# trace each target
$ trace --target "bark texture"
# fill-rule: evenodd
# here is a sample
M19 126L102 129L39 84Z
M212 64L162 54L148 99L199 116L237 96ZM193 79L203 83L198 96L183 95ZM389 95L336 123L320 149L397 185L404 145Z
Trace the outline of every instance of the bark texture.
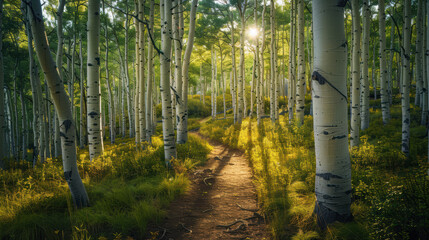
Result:
M71 112L70 102L63 85L61 84L61 80L52 57L49 51L49 45L47 41L46 36L40 0L32 0L28 9L32 32L34 37L35 46L38 58L46 77L54 104L57 111L60 123L63 166L65 179L67 181L75 206L80 207L84 207L89 205L89 199L79 174L77 166L75 134L76 131Z
M348 133L347 99L338 92L347 93L346 83L347 57L347 48L344 30L344 7L337 5L337 1L325 0L313 1L314 35L314 68L312 90L312 96L314 107L314 134L316 157L316 178L315 187L316 199L315 212L317 216L319 225L323 228L335 221L346 221L350 219L351 190L351 168L347 137ZM329 81L338 91L333 88L323 80Z

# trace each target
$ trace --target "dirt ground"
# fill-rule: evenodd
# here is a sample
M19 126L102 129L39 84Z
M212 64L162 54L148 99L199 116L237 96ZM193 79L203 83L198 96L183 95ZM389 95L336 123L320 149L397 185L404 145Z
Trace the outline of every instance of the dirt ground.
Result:
M158 235L156 239L177 240L186 240L239 239L270 239L269 231L264 219L258 212L257 197L256 191L252 181L252 173L245 155L242 151L231 149L228 147L212 140L206 139L214 148L210 154L206 165L198 168L190 174L191 184L190 188L183 196L171 203L168 211L167 218L162 226L158 226ZM199 137L204 138L199 133L192 133Z

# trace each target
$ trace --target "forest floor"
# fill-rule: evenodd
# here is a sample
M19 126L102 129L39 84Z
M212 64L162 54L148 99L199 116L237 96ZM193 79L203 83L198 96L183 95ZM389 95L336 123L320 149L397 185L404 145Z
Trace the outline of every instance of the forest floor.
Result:
M258 212L258 207L256 190L252 180L252 172L247 159L243 151L232 149L227 146L220 143L204 137L198 133L191 133L197 137L204 138L214 148L209 155L207 163L189 174L191 183L189 188L185 195L172 202L168 210L166 219L162 227L158 227L158 239L172 239L176 240L185 239L270 239L270 235L267 224L264 219Z

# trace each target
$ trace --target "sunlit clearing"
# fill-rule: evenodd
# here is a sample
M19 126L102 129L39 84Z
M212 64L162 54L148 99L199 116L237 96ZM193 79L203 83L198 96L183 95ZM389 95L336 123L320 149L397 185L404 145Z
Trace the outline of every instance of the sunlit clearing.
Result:
M252 38L256 38L258 36L259 32L257 28L256 27L252 27L248 29L248 36Z

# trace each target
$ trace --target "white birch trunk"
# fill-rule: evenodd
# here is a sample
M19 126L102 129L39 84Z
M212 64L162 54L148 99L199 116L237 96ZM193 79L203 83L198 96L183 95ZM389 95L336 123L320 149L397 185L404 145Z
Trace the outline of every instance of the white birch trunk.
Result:
M410 133L410 80L411 76L410 67L410 58L411 36L411 0L405 0L404 7L404 26L403 45L404 51L403 55L402 78L402 91L401 95L402 115L402 151L407 157L409 153Z
M154 26L154 0L151 0L150 3L149 25L148 36L148 65L147 86L146 99L145 103L146 121L146 140L151 144L151 136L153 135L152 128L153 124L152 120L153 116L152 117L153 111L152 112L153 99L153 93L152 84L154 72L153 70L154 66L153 61L153 52L154 48L150 39L154 32L153 30Z
M386 19L385 10L385 5L384 0L379 0L379 31L380 47L379 51L380 57L379 56L380 62L380 92L383 123L386 124L390 121L390 104L388 92L388 80L387 75L388 75L386 63L386 48L385 17Z
M136 36L135 49L136 56L135 65L135 83L134 104L134 120L135 140L136 146L140 141L140 134L139 113L139 106L140 108L139 100L139 96L140 86L139 82L140 78L140 63L141 51L139 50L140 36L140 26L141 24L137 21L135 21ZM139 11L139 5L138 1L135 1L135 8L136 14L138 19L141 19L143 17Z
M236 82L237 82L236 60L235 53L235 48L234 27L233 14L231 11L230 15L231 35L231 58L232 64L231 62L232 74L231 84L230 82L231 87L232 103L233 107L234 123L237 123L238 119L238 107Z
M87 134L86 130L85 109L84 99L85 91L84 83L85 83L84 79L83 64L83 55L82 42L82 38L80 37L79 49L80 61L80 134L79 145L81 149L83 149L86 143L86 139Z
M296 98L296 118L298 126L302 125L304 120L304 110L306 81L305 76L305 61L304 40L305 42L304 35L304 25L305 27L304 18L304 4L303 0L298 0L298 27L297 31L298 35L298 77L296 85L297 89Z
M261 105L262 100L261 89L261 71L259 57L260 53L259 36L256 37L255 54L255 71L256 91L256 100L257 110L256 108L257 122L258 126L260 126L261 122L261 111L262 103ZM258 4L258 0L255 0L254 20L256 25L258 24L257 8ZM263 17L261 21L264 21Z
M316 199L315 213L317 214L319 226L325 227L335 221L346 221L350 219L351 189L351 168L347 137L348 131L347 100L322 79L328 81L342 93L347 93L346 79L347 63L347 48L344 30L344 8L337 5L338 1L324 0L313 1L314 45L314 68L312 90L312 96L314 107L314 134L316 157L316 178L315 187Z
M190 16L189 29L187 43L183 59L183 63L181 71L182 71L182 83L183 81L182 92L183 115L182 124L179 126L183 129L178 128L178 141L179 143L183 142L187 142L188 138L188 133L187 128L188 124L188 94L189 72L189 68L190 60L194 42L195 31L196 21L196 15L198 4L198 0L193 0L192 2ZM182 17L182 23L183 21L183 15ZM225 96L224 99L225 102Z
M364 130L369 127L369 81L368 76L369 78L368 71L369 51L370 29L370 20L371 14L369 2L368 0L363 0L363 37L362 42L363 40L362 56L361 91L361 129Z
M295 10L295 1L297 0L291 0L291 17L292 15L290 26L290 36L289 57L289 69L288 76L289 74L288 93L288 105L289 119L289 123L291 123L293 118L293 113L294 113L293 109L295 102Z
M165 163L166 161L167 166L170 166L170 161L176 157L176 147L174 139L174 134L173 117L171 108L172 106L170 86L169 78L170 74L170 58L171 48L172 28L172 12L171 8L172 6L172 2L176 2L175 0L171 1L167 0L161 0L160 6L161 16L161 24L162 28L161 33L161 48L162 54L160 54L161 64L160 68L161 72L161 82L160 87L162 102L162 115L163 119L162 122L164 145Z
M270 13L270 30L271 34L270 45L270 95L270 118L273 124L274 122L275 124L275 100L274 91L276 79L275 70L276 65L275 60L275 50L276 52L275 43L275 32L276 30L275 25L275 21L274 17L275 13L275 5L274 0L271 0L270 4L271 8Z
M424 11L423 4L423 0L419 0L418 3L418 9L416 23L417 36L416 37L416 49L415 53L416 71L416 86L415 105L418 106L422 107L423 97L423 42L423 9Z
M80 207L85 207L89 205L89 200L84 186L81 180L78 170L77 165L75 135L75 126L71 112L70 103L67 95L62 84L56 68L55 64L49 51L49 46L46 38L41 5L39 0L31 0L32 9L27 8L30 13L30 19L32 31L34 38L37 55L40 63L46 76L52 97L60 122L62 149L64 175L70 189L75 206Z
M140 21L139 34L139 48L140 54L139 84L139 116L140 142L146 142L146 129L145 98L145 36L144 38L145 30L145 25ZM139 0L139 15L140 19L143 19L145 5L144 7L145 0Z
M176 98L176 116L177 140L176 138L178 144L186 143L183 138L185 133L184 124L184 111L183 104L184 98L182 88L182 44L183 44L181 36L182 36L181 31L182 31L180 27L181 18L183 18L183 12L181 8L182 5L179 1L173 11L173 18L174 26L173 30L174 46L174 50L175 62L174 60L175 67L174 76L176 87L176 92L177 96L173 96L173 98Z
M352 62L353 66L352 75L352 92L351 90L352 97L351 106L352 110L351 117L351 126L350 139L351 147L359 146L360 116L360 15L359 8L360 10L359 0L352 0L352 7L353 29L353 51Z
M91 161L103 153L103 141L101 131L101 103L100 80L99 66L100 66L99 48L100 26L100 0L89 0L88 5L88 35L87 68L87 113L88 117L87 119L88 135L89 153Z

